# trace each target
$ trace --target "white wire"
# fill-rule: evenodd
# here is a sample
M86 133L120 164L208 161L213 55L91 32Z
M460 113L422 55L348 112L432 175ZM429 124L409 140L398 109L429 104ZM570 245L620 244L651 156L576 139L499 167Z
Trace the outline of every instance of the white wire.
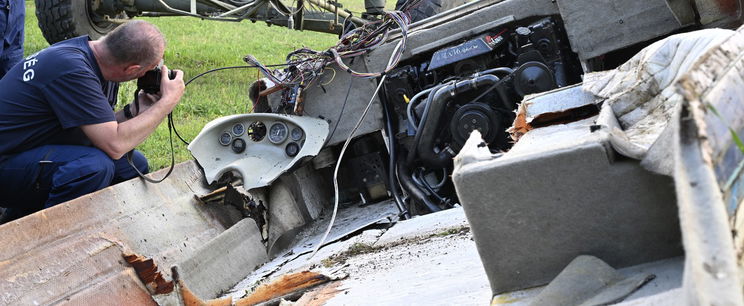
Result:
M361 125L385 80L387 75L385 73L380 80L378 85L365 109L355 126L350 133L343 146L336 164L333 177L334 187L334 207L331 220L326 231L308 259L312 258L323 245L329 234L335 221L338 209L339 203L338 172L340 168L341 162L347 148L356 131ZM404 40L400 40L392 53L387 65L390 65L396 56L395 55L403 45Z

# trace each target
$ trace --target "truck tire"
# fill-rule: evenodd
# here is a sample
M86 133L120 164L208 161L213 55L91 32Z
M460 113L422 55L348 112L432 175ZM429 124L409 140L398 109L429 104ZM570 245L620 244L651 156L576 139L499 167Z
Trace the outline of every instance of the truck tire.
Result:
M439 13L459 6L468 2L467 0L421 0L420 4L415 7L409 11L412 19L412 23L426 18L435 15ZM400 9L408 0L398 0L396 4L396 9Z
M93 39L97 39L106 34L115 28L117 24L102 20L104 19L91 11L90 6L91 0L35 0L36 10L36 14L38 21L38 25L47 42L51 44L71 38L83 35L88 35Z

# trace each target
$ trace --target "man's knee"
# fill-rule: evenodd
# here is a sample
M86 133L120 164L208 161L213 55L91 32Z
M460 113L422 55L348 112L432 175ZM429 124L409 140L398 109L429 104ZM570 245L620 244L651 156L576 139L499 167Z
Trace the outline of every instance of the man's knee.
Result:
M92 148L90 152L85 156L80 159L82 165L81 170L81 174L85 175L85 174L98 176L103 177L109 181L109 183L114 174L115 169L113 160L104 152L96 148Z
M94 191L110 185L114 174L114 165L113 160L101 150L94 148L89 148L77 159L69 162L59 168L53 179L53 186L56 187L67 184L71 182L75 182L86 181L87 183L96 186L87 189L96 189Z
M45 205L47 208L73 199L83 195L89 193L108 187L112 182L114 174L114 162L104 153L100 150L93 148L84 148L82 153L78 158L67 163L57 169L53 176L51 190Z
M148 161L146 157L140 152L135 150L132 154L131 159L131 164L130 164L126 155L122 158L118 160L114 161L115 167L115 173L114 177L113 184L115 184L134 178L138 176L137 172L132 166L132 165L143 174L147 174L149 171Z
M138 170L144 174L150 173L149 172L149 167L147 158L139 151L134 150L136 151L133 151L132 160L133 164L137 167Z

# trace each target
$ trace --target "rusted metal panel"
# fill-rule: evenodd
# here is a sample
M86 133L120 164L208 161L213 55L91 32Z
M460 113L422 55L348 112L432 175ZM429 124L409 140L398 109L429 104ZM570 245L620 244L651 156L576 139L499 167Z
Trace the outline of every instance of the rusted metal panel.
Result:
M87 288L94 287L111 279L114 285L119 274L131 269L122 257L122 253L135 253L152 259L163 267L168 267L193 254L196 250L242 217L238 211L228 206L205 206L193 197L195 193L203 194L209 191L203 184L200 171L193 161L177 165L172 176L161 184L151 184L135 179L110 187L0 226L0 237L4 237L0 249L0 304L18 305L23 304L46 304L64 300ZM170 279L170 271L164 271L164 279ZM152 175L160 177L165 173L161 171Z

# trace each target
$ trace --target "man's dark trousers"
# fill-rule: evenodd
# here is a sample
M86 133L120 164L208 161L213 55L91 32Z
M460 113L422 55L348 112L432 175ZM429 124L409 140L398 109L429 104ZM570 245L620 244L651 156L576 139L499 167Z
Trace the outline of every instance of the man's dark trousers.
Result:
M93 147L69 145L45 145L20 153L3 157L0 167L0 206L9 207L3 218L6 222L48 207L74 199L85 194L99 190L116 183L136 177L136 173L126 159L113 160L99 149ZM136 150L133 155L133 162L141 172L147 173L148 167L146 158Z
M25 5L24 1L12 0L0 0L0 78L2 78L11 67L22 60L23 56L24 28Z

